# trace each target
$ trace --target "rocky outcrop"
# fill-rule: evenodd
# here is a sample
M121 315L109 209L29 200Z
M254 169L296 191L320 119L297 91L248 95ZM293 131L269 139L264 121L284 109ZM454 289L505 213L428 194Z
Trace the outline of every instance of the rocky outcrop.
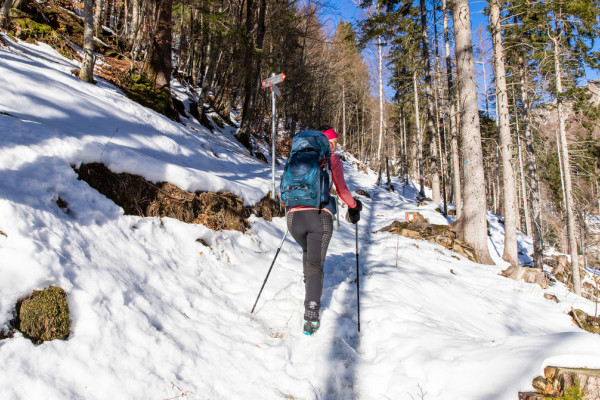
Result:
M475 262L479 262L472 247L465 242L458 239L456 232L452 230L450 226L446 225L436 225L428 223L420 214L414 212L420 217L415 216L415 221L404 222L396 221L380 230L397 234L414 239L425 240L436 243L469 259Z

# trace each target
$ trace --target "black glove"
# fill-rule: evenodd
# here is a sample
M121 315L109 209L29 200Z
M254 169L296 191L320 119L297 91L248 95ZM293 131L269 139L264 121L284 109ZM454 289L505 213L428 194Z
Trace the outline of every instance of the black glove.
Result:
M362 211L362 203L356 198L354 198L357 204L354 208L349 208L349 209L346 216L346 220L352 224L356 224L360 219L360 211Z

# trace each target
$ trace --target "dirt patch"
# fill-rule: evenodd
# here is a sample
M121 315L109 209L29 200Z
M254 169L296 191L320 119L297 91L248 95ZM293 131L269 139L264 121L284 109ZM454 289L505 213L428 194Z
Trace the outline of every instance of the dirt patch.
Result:
M253 207L245 207L241 198L232 193L197 192L193 193L183 190L168 182L153 183L140 176L127 173L114 173L102 164L98 163L83 164L75 169L80 179L85 181L91 186L123 208L127 215L170 217L188 223L202 224L213 230L237 230L243 232L250 226L247 219L253 212L258 216L270 221L274 217L284 216L278 202L266 197Z
M278 200L274 200L267 196L258 203L253 207L253 209L256 215L270 222L274 217L282 217L285 215L284 206Z

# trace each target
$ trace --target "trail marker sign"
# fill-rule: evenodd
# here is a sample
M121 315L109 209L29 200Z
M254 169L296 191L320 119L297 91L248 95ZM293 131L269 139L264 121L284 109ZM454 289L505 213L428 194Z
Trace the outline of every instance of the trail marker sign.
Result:
M286 77L285 73L281 73L277 75L274 75L262 81L262 87L264 88L268 86L271 87L284 81Z

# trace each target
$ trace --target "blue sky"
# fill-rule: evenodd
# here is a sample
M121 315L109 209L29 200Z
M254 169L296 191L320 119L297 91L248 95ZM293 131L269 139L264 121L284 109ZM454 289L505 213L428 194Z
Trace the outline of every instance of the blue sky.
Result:
M365 11L356 6L355 0L330 0L331 7L325 8L326 17L330 27L335 27L341 18L347 21L355 22L365 17ZM486 4L486 1L472 1L470 5L473 32L480 25L487 26L487 18L483 15L482 11ZM392 89L386 86L385 94L387 100L390 100L394 93ZM488 79L488 85L490 85L492 72L489 68L486 72ZM374 61L370 63L374 69L375 63ZM481 65L476 65L477 69L481 70ZM483 92L483 82L480 82L482 88L480 92ZM369 57L368 51L364 56ZM482 99L482 104L484 103Z
M330 6L323 10L326 15L328 25L332 28L336 26L341 18L347 21L355 22L365 17L365 11L356 6L355 0L330 0ZM473 38L475 46L477 43L475 32L479 26L487 27L488 21L487 17L483 15L482 10L487 6L487 1L483 0L474 0L469 2L471 15ZM485 108L484 86L482 75L482 64L475 64L478 75L477 81L478 81L480 97L479 101L481 110ZM493 71L491 65L486 65L486 78L488 89L492 86ZM587 70L587 79L591 80L599 78L598 72ZM385 93L386 99L390 100L394 93L392 89L386 86ZM376 60L372 59L369 62L374 72L376 68ZM365 52L365 58L374 58L373 53ZM487 45L491 47L491 39ZM486 29L486 35L490 36ZM476 61L480 60L476 55Z

